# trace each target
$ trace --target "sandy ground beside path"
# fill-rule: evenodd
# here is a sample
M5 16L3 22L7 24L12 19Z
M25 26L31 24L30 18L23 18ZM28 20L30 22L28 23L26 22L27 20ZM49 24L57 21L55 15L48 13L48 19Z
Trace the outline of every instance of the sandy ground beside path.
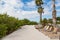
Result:
M21 28L23 29L20 29L14 32L7 36L2 39L3 40L49 40L51 39L40 32L36 29L35 29L34 25L26 25Z

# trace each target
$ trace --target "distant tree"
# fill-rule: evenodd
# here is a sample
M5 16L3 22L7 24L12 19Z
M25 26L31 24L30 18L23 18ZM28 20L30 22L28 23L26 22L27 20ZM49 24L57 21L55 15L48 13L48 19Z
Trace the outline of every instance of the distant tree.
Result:
M42 23L44 26L47 25L47 19L45 17L42 21Z
M48 19L48 23L51 23L52 25L52 19Z
M60 21L60 17L56 17L58 18L56 19Z
M57 17L57 24L60 24L60 17Z

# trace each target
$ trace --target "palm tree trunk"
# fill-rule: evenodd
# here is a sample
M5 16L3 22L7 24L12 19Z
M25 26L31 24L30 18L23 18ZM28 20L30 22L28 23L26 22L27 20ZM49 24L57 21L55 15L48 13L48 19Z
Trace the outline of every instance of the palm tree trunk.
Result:
M52 17L53 21L53 26L56 27L56 11L54 10L52 14L53 18Z
M58 27L57 29L56 24L56 15L55 4L55 0L52 0L53 4L53 9L52 13L53 25L54 28L53 33L57 34Z
M40 24L42 24L42 13L40 13Z
M53 4L53 8L52 15L53 22L53 26L56 27L56 15L55 4L55 0L52 0Z

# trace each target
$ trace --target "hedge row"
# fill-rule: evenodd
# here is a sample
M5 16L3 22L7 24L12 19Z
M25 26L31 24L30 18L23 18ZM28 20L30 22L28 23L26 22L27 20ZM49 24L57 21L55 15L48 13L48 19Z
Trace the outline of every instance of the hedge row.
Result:
M9 15L5 14L0 14L0 38L5 36L6 35L10 34L11 33L19 28L21 28L21 26L25 25L29 24L27 25L33 25L38 23L31 21L30 21L26 19L20 20L16 19L18 18L10 17Z

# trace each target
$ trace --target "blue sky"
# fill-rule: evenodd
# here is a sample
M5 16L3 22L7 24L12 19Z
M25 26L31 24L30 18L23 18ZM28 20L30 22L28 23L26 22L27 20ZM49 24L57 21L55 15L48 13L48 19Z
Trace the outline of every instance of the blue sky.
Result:
M6 13L6 11L8 15L21 19L27 18L28 19L32 21L34 21L39 22L39 18L40 16L38 12L37 11L37 7L35 3L35 0L0 0L0 14ZM52 18L52 0L43 0L44 4L43 3L44 11L44 12L42 16L44 17L42 18L48 18L46 19ZM60 0L56 0L56 4L57 16L60 16Z

